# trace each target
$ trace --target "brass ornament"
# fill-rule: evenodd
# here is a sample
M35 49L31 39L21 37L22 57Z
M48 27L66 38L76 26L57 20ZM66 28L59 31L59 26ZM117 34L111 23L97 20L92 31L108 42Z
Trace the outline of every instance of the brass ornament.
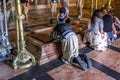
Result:
M15 4L16 18L16 26L17 40L17 52L16 50L17 55L14 60L13 63L14 70L15 69L20 68L24 69L22 68L27 68L36 64L36 61L34 56L28 52L25 48L25 42L24 38L23 23L24 15L22 15L21 5L20 0L15 0Z

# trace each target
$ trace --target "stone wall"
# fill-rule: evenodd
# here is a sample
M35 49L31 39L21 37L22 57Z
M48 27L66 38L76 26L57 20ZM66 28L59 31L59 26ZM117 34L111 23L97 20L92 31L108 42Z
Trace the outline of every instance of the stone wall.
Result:
M89 9L91 8L91 0L84 0L84 8ZM97 8L100 9L102 6L102 0L97 0L98 2ZM108 1L110 0L104 0L104 6L107 7L108 7ZM95 10L96 7L96 0L93 0L93 6ZM111 5L113 9L114 6L114 0L111 0Z
M115 3L115 10L114 14L118 17L120 18L120 0L116 0Z

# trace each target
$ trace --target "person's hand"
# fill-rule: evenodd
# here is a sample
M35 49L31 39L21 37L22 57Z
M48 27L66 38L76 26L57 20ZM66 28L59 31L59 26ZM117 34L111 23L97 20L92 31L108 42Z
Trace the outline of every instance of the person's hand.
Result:
M104 39L104 33L102 33L101 36L102 39Z
M26 6L29 7L29 3L26 3Z
M115 31L114 34L117 34L118 32L119 31Z
M52 5L49 6L52 8Z
M65 23L65 20L63 20L63 23Z

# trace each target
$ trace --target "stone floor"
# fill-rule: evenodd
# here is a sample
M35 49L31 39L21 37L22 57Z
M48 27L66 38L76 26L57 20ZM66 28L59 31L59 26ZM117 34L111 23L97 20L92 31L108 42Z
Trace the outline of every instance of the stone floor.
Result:
M55 59L50 62L43 65L37 65L31 68L26 72L22 74L12 78L9 80L120 80L120 47L116 45L120 40L120 38L119 38L114 42L112 43L107 50L103 52L97 51L94 50L88 47L83 48L79 50L80 52L84 53L88 52L92 61L93 67L90 69L86 71L82 71L81 68L75 65L64 64L60 59Z
M55 59L52 60L45 64L41 65L36 65L27 69L18 70L14 70L8 65L4 62L1 62L0 65L0 80L37 80L120 80L120 44L120 35L119 38L114 41L109 47L106 51L102 52L98 51L96 51L88 47L81 48L79 51L82 53L89 53L91 59L93 64L93 67L90 69L86 71L82 71L81 68L75 65L71 65L63 63L59 58ZM40 31L51 30L51 26L54 26L54 24L52 25L49 24L49 20L50 16L47 11L43 12L47 14L43 15L42 15L40 11L33 11L29 16L29 25L28 32L25 32L25 35L29 35L32 31L32 33L37 33L37 35ZM14 42L16 40L15 35L14 24L13 22L12 27L9 28L9 39ZM90 14L88 13L91 11L87 10L83 10L84 15L81 21L82 24L85 24L88 19ZM76 11L71 9L73 9L74 8L70 8L71 10L70 14L72 19L75 19L76 17ZM43 38L41 39L41 38L39 39L45 41L44 40ZM44 42L40 43L38 44L44 44L42 43Z

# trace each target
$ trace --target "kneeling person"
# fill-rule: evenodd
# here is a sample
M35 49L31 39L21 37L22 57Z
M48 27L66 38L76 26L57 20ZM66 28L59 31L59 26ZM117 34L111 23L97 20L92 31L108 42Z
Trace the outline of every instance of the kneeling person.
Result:
M68 64L68 63L72 63L75 62L79 64L83 70L87 70L87 66L85 62L83 61L79 55L79 53L78 48L79 50L78 43L78 39L76 35L72 30L72 25L71 25L67 23L63 23L63 24L58 25L56 28L57 31L61 33L62 38L61 43L62 41L62 53L63 51L62 61ZM90 60L87 60L89 64L87 65L92 66Z

